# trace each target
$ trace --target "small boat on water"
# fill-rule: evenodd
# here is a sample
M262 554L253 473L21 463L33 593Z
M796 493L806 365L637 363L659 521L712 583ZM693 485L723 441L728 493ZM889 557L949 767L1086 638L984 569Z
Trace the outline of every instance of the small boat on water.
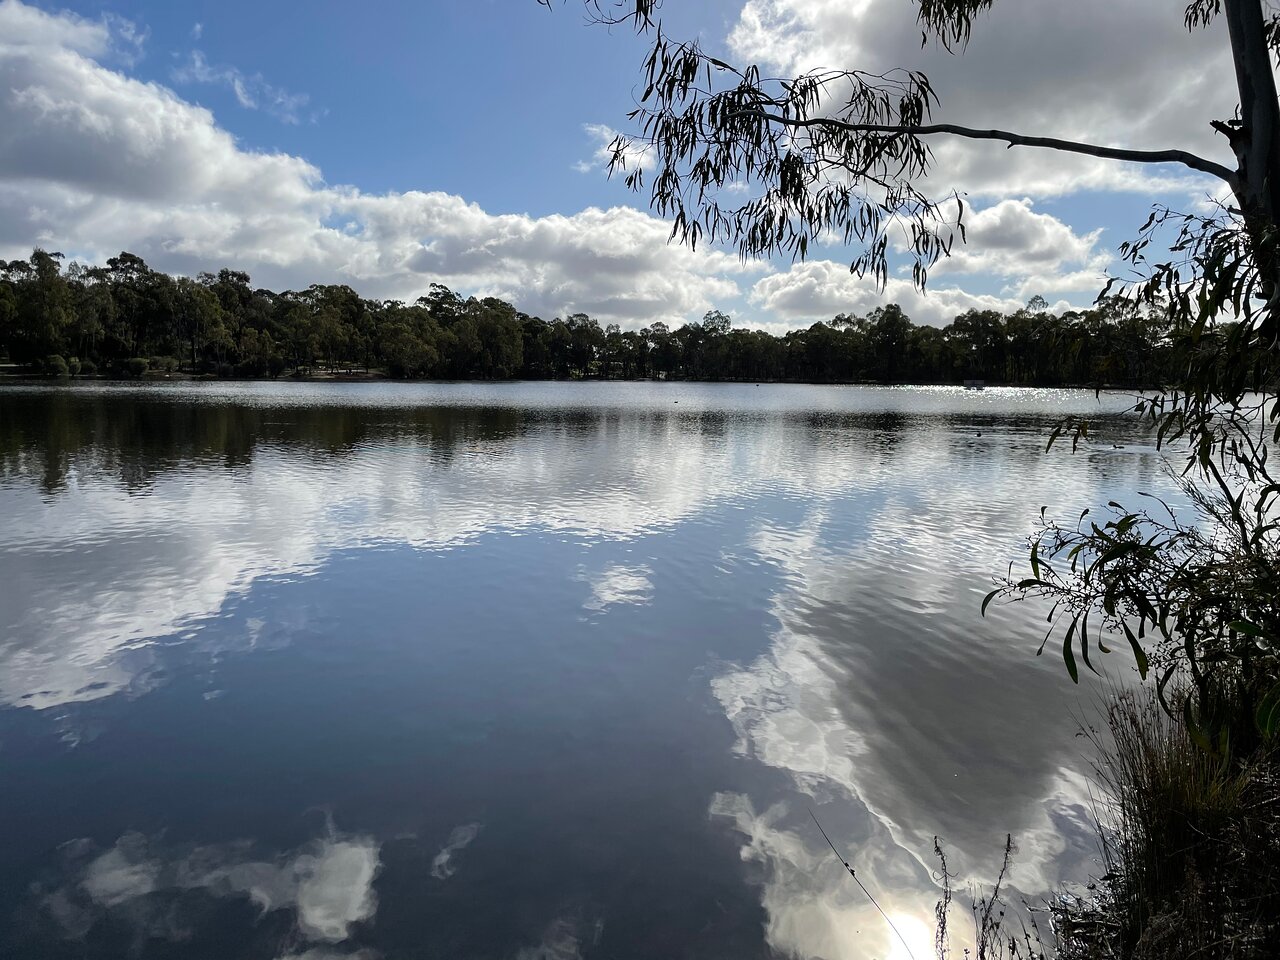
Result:
M975 390L980 391L985 389L985 381L980 379L966 379L964 382L964 388L967 390Z

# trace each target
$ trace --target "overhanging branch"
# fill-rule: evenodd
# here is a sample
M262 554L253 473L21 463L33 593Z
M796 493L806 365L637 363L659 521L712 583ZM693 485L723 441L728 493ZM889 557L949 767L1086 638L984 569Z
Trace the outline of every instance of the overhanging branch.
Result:
M917 136L938 135L952 135L968 139L1004 141L1010 146L1026 146L1138 163L1176 163L1218 178L1235 188L1237 174L1228 167L1182 150L1137 150L1109 147L1054 138L1028 136L996 129L977 129L948 123L908 126L856 123L830 118L795 119L783 117L763 111L739 111L736 116L753 116L791 127L828 127L854 132L900 134Z

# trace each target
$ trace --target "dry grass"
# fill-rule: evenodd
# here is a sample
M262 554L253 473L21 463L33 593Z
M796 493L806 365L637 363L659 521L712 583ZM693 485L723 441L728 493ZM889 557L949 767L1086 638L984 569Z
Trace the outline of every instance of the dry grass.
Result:
M1165 714L1150 690L1115 694L1108 711L1107 732L1090 734L1098 750L1097 775L1106 796L1098 808L1100 842L1106 873L1093 885L1090 897L1060 896L1041 910L1010 908L1001 891L1013 847L1006 844L1004 867L990 893L975 898L972 910L977 943L962 956L976 960L1280 960L1280 766L1274 751L1258 751L1247 760L1213 755L1194 744L1183 725ZM937 907L936 957L940 960L953 958L946 931L952 904L952 881L942 849L935 843L944 893ZM1049 915L1051 933L1041 930L1036 913Z
M1109 738L1093 737L1099 750L1098 775L1107 796L1098 813L1106 873L1098 885L1098 896L1090 901L1064 901L1055 912L1060 956L1072 960L1184 960L1197 957L1247 960L1280 958L1280 802L1274 758L1265 751L1244 759L1213 755L1194 745L1184 726L1167 715L1148 691L1116 695L1108 712Z

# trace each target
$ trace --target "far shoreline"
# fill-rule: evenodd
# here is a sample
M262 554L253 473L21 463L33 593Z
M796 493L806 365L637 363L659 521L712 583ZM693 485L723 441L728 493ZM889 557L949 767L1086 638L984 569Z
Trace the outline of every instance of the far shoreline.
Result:
M1088 390L1111 393L1150 393L1163 389L1157 385L1148 386L1082 383L1026 384L986 381L978 388L966 386L965 382L913 382L909 381L765 379L761 380L674 378L603 378L599 377L474 379L426 378L396 378L382 372L290 375L275 377L221 377L213 374L197 375L176 373L148 374L138 377L119 377L99 375L53 376L37 374L0 373L0 388L37 386L68 387L91 384L116 384L140 386L163 384L336 384L349 385L372 384L436 385L459 384L593 384L612 383L658 384L791 385L798 386L951 388L974 393L987 389Z

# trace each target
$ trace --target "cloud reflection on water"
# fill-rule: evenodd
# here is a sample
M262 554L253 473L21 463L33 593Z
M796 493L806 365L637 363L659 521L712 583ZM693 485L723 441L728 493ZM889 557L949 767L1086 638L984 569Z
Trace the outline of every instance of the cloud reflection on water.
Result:
M431 875L440 880L447 880L455 874L457 869L453 862L454 856L473 842L482 828L481 823L472 823L454 828L445 844L434 858L431 864Z
M1090 786L1084 776L1072 718L1089 712L1055 660L1029 658L1029 647L1041 626L1034 610L1018 609L977 621L976 608L992 572L1002 568L1026 521L1015 512L973 502L972 487L961 479L949 486L908 470L851 528L848 508L820 497L802 523L785 528L762 524L754 540L757 555L781 573L772 608L778 625L769 650L749 664L724 670L710 683L738 737L737 752L786 773L792 784L762 815L751 797L725 793L712 800L711 814L727 818L744 837L743 857L761 865L770 944L791 956L858 959L884 956L896 949L885 923L843 871L807 815L817 810L883 907L912 926L931 925L937 891L932 837L940 834L960 887L991 884L1000 867L1004 830L1012 833L1018 850L1008 879L1024 896L1048 896L1063 877L1083 877L1095 868ZM1096 495L1085 485L1013 468L1021 496L1056 496L1059 506ZM970 637L957 635L954 611L968 607L975 613ZM865 810L870 822L848 822L848 810ZM958 515L973 520L959 536L951 520Z
M585 609L595 612L603 612L613 605L643 605L651 600L653 588L651 568L645 565L611 564L596 576L583 576L591 586L592 594L584 605Z
M763 495L803 498L872 488L900 465L927 472L958 458L988 462L991 454L956 446L954 400L923 393L944 415L817 412L733 408L734 394L695 393L679 415L669 409L521 410L237 407L193 403L200 391L158 398L118 391L5 404L16 420L0 432L6 536L0 551L0 579L11 586L0 598L0 702L42 709L147 688L155 659L148 642L196 626L261 577L306 576L337 549L402 542L426 549L452 549L491 532L539 531L588 541L632 539L685 521L729 500L746 502ZM1010 420L996 440L1012 443L1024 452L1038 445L1045 399L1030 405L1031 419ZM645 573L638 567L592 600L598 607L635 594ZM47 476L51 461L64 479L52 493L24 480ZM728 409L699 409L690 402L709 397L730 400ZM122 430L116 419L142 432L104 437L103 422Z
M136 927L141 935L179 941L187 938L200 911L182 900L194 890L216 898L247 898L263 916L282 909L293 912L299 937L306 943L340 943L348 939L355 925L372 919L378 906L373 884L380 867L380 844L371 837L332 834L270 860L253 859L248 842L199 847L184 853L166 848L162 840L129 832L103 853L89 840L72 841L62 847L70 878L42 895L43 907L70 939L82 939L95 924L108 917Z
M406 543L425 551L457 550L485 537L533 534L590 545L630 541L704 520L721 507L745 510L750 542L716 553L729 590L738 564L767 567L774 585L767 650L715 673L710 690L733 729L739 754L785 781L785 787L724 791L708 799L714 822L743 836L743 857L761 881L769 944L783 953L836 960L891 955L899 947L814 832L805 809L814 805L886 909L914 936L932 912L931 836L940 832L964 878L990 879L1006 828L1021 845L1013 880L1033 896L1089 860L1083 837L1087 795L1065 717L1073 700L1056 663L1027 656L1038 626L1029 612L977 620L976 610L989 576L1016 555L1028 522L1041 502L1069 510L1157 480L1153 459L1140 450L1042 456L1042 434L1059 410L1052 399L1002 413L985 398L927 410L786 410L646 407L595 410L354 409L204 408L199 421L214 439L174 451L92 438L56 451L10 442L0 480L0 501L13 519L0 553L0 576L15 586L0 599L0 703L43 709L154 689L170 645L222 654L288 643L305 627L307 611L284 609L210 632L203 625L260 579L307 577L340 551ZM69 928L106 912L133 911L174 889L250 899L263 911L292 910L307 941L289 955L315 960L373 912L380 846L371 837L334 838L275 860L220 846L173 860L134 835L83 862L79 881L46 901ZM535 573L586 579L586 611L611 617L659 604L689 560L658 555ZM530 957L576 957L599 937L598 925L569 917L524 949ZM475 837L455 831L430 866L438 880L453 875L455 854ZM69 414L126 419L104 399ZM180 410L174 437L190 433Z

